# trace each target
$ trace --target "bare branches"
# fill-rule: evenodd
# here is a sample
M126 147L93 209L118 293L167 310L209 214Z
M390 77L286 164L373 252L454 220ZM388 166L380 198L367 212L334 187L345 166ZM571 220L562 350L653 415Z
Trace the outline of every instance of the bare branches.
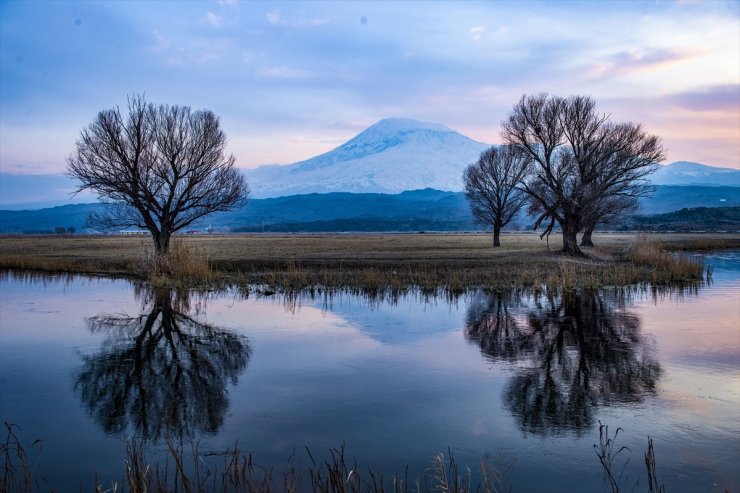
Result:
M608 115L597 113L595 101L585 95L562 98L541 94L536 96L523 96L503 123L502 136L507 143L520 149L531 162L532 172L521 188L531 197L530 212L540 215L538 225L548 218L559 223L563 232L563 252L574 255L583 255L576 242L576 233L605 219L604 215L629 208L635 199L652 191L647 177L665 157L660 139L645 132L638 123L610 123Z
M494 234L494 246L500 246L498 235L502 227L508 224L525 203L527 195L517 187L525 178L528 172L528 158L514 146L493 146L481 153L479 160L467 168L464 173L465 193L474 217L480 223L493 226Z
M245 179L235 167L235 157L226 154L226 135L220 128L219 118L209 111L193 111L188 107L162 105L158 106L146 102L142 96L132 96L128 102L128 115L124 116L118 107L100 112L95 120L82 131L74 152L68 160L68 174L81 182L78 191L88 189L96 191L101 199L111 204L104 213L91 218L91 223L105 228L134 226L148 229L153 235L157 250L161 253L167 250L171 234L189 225L194 221L213 212L232 210L245 204L249 193Z

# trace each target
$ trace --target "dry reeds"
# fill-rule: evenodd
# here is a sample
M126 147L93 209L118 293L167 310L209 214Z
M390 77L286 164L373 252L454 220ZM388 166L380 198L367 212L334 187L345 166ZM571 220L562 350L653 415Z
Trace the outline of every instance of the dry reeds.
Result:
M172 242L167 252L163 254L152 252L147 252L139 263L137 270L140 275L150 281L155 287L182 287L194 285L204 285L210 283L214 278L214 274L204 253L192 250L182 241L176 238Z
M6 434L5 440L0 445L0 461L2 461L2 473L0 476L0 492L17 492L21 493L37 491L41 486L35 475L34 467L30 464L30 460L25 449L22 445L15 432L15 425L5 422L4 423ZM41 446L40 440L36 440L30 445L33 447L38 446L39 450Z
M664 245L641 235L628 251L626 258L633 263L639 266L644 266L650 268L650 282L654 284L663 284L672 282L701 281L704 277L704 261L698 257L693 257L683 252L677 252L669 251Z
M394 474L387 481L382 473L368 469L364 472L356 462L347 459L344 445L330 450L327 460L317 461L309 449L305 449L309 462L307 466L296 462L296 452L292 454L282 472L277 474L272 467L261 467L254 462L251 454L245 454L236 446L221 452L202 453L197 443L190 446L190 452L186 453L184 445L167 439L167 455L163 462L149 463L142 445L132 442L126 444L125 475L120 490L132 493L268 493L275 491L290 493L306 492L317 493L401 493L420 492L469 493L473 492L494 493L512 492L511 477L514 461L498 456L491 462L482 459L479 475L475 476L470 468L458 465L451 450L445 454L440 452L433 455L431 467L421 476L410 477L407 466L402 475ZM0 492L33 493L39 491L57 491L44 480L37 479L35 469L15 432L16 427L5 422L6 438L0 445L0 460L2 467L0 478ZM637 491L637 481L631 488L626 471L631 450L616 443L622 428L611 434L607 425L599 423L599 443L593 446L602 468L606 488L612 493L624 491ZM647 493L666 493L666 487L658 481L656 474L656 461L653 441L648 435L648 447L644 456L647 473ZM96 477L94 493L117 492L120 484L113 482L108 490L99 484ZM31 444L40 448L40 439Z

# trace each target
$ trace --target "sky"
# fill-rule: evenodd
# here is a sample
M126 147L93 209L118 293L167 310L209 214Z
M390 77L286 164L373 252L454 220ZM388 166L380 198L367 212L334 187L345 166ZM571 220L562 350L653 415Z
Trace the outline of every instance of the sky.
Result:
M522 94L590 95L614 121L637 121L664 140L668 162L683 160L740 169L740 1L695 1L608 2L528 1L504 2L404 1L258 2L234 0L194 1L116 1L104 2L0 0L0 173L61 173L79 135L101 110L126 105L128 95L144 94L148 101L209 109L219 116L238 166L248 169L264 164L297 162L330 150L384 117L403 117L441 123L484 143L500 143L499 125Z

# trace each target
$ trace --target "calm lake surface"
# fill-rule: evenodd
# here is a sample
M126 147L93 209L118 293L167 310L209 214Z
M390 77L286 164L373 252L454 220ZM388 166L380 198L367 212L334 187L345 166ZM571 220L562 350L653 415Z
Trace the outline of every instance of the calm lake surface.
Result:
M345 294L325 299L242 296L235 292L204 295L149 291L125 281L76 277L31 279L6 274L0 281L0 419L13 423L41 475L61 491L92 487L95 472L101 483L122 482L126 440L142 439L151 458L164 457L166 435L199 441L201 452L219 451L237 444L260 464L281 469L295 450L297 463L308 463L304 445L318 458L327 459L329 449L346 445L346 456L373 470L423 475L431 466L432 454L450 449L458 462L477 470L480 459L514 461L510 479L514 492L603 491L602 472L593 447L599 441L599 422L622 428L617 441L632 450L623 483L647 492L643 461L649 434L654 440L658 476L669 492L740 491L740 284L740 251L706 256L715 273L710 286L659 293L647 290L570 293L560 296L507 293L488 295L476 292L452 301L410 295L383 303ZM29 445L41 438L43 449Z

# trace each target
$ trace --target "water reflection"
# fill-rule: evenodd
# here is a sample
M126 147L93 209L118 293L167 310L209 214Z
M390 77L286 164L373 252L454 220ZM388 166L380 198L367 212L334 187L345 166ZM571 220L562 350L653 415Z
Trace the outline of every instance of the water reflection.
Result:
M89 329L96 333L105 333L106 339L96 354L83 356L83 366L76 376L75 389L91 415L108 434L126 433L153 440L166 436L189 437L196 432L216 433L221 426L228 406L226 383L235 385L239 374L246 368L251 354L251 349L245 337L199 321L190 316L190 299L188 293L160 289L144 291L145 310L137 316L101 314L87 319Z
M639 317L625 309L624 294L593 292L566 292L557 296L508 294L478 295L471 302L466 317L466 339L479 345L482 353L493 361L512 363L514 374L508 382L503 396L505 405L515 418L523 431L539 434L572 432L578 434L590 430L598 406L641 401L646 394L654 392L662 370L641 333Z

